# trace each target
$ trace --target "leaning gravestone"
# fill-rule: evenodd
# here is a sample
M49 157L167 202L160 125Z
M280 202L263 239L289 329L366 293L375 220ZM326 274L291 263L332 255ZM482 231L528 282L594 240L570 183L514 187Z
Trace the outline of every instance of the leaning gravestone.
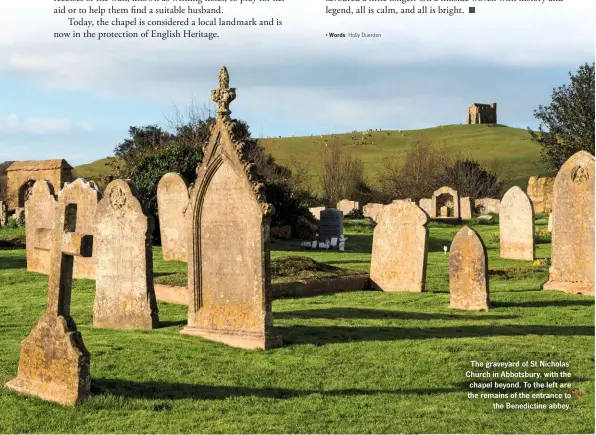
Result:
M500 258L533 261L535 257L534 228L534 212L532 202L528 195L518 186L514 186L507 191L503 197L500 204L499 222L500 228Z
M162 248L163 259L167 261L175 260L187 262L188 229L189 225L185 215L189 202L189 192L188 187L184 179L178 173L167 173L161 179L157 188L157 196L159 220Z
M489 294L488 265L486 249L479 235L468 226L464 226L456 235L451 245L449 259L450 308L466 310L489 310Z
M323 241L329 240L334 237L340 237L343 233L343 212L337 209L329 208L322 211L320 215L319 230L319 240L325 242Z
M17 377L6 384L9 389L65 405L72 405L85 399L90 395L90 356L70 314L73 266L73 256L91 256L92 244L92 236L73 232L76 225L76 206L60 202L53 216L52 229L41 228L37 230L40 240L49 240L49 246L44 245L39 248L49 249L51 266L49 271L47 305L47 309L27 338L22 341ZM37 189L42 190L38 185Z
M31 191L29 198L25 204L26 245L27 263L27 270L31 272L36 272L44 274L48 274L50 269L50 264L49 239L41 241L37 239L44 233L37 232L40 229L51 229L54 223L54 218L56 205L56 201L52 184L46 180L40 180L35 183ZM43 247L45 242L46 245L43 250L37 248L37 246Z
M235 121L230 118L229 104L236 98L235 88L229 88L229 74L224 66L219 75L219 89L212 91L212 98L217 104L217 114L209 142L204 151L204 160L198 169L196 182L192 194L188 212L193 221L189 238L188 284L189 294L188 326L181 333L196 335L233 346L249 349L267 349L282 345L282 337L274 330L271 309L272 299L270 269L270 222L273 209L264 196L265 185L260 183L255 166L247 161L251 144L239 140L235 135Z
M461 219L464 220L471 220L472 218L472 202L470 197L461 197L460 200L460 209Z
M375 288L390 292L404 291L411 292L422 292L424 289L428 249L428 229L426 225L428 221L428 215L414 203L403 201L385 206L383 210L378 217L378 223L374 230L370 274L370 278Z
M565 162L557 174L554 185L554 197L552 217L552 231L551 264L549 275L549 281L542 286L546 290L558 290L570 293L589 295L594 295L595 242L594 233L594 191L595 169L594 156L584 151L580 151Z
M82 178L77 178L73 183L66 183L58 195L59 202L66 204L76 204L77 207L76 232L92 235L95 235L95 218L98 202L101 196L95 184ZM84 279L95 279L95 256L89 257L75 257L73 277Z
M93 326L101 328L122 329L151 329L158 326L158 314L153 282L152 238L153 228L153 220L143 208L139 199L140 197L134 185L129 180L114 180L106 188L103 199L99 203L96 216L96 232L94 240L94 255L96 259L96 292L94 306Z

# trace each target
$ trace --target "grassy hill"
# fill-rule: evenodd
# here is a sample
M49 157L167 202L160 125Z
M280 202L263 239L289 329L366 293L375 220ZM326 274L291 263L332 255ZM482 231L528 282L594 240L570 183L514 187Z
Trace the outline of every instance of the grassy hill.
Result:
M364 162L366 176L370 184L375 185L388 159L403 159L410 146L421 138L426 138L436 145L441 146L446 153L454 153L486 163L497 161L501 170L501 175L509 180L509 185L518 185L526 188L529 175L552 175L541 161L539 145L532 141L527 130L498 125L446 125L421 130L381 131L349 133L318 136L275 138L261 138L260 142L280 163L291 166L295 161L306 162L312 190L319 191L318 180L321 167L320 163L326 143L336 141L347 146L354 154ZM100 175L109 173L109 167L106 167L107 158L76 168L80 176L93 179Z

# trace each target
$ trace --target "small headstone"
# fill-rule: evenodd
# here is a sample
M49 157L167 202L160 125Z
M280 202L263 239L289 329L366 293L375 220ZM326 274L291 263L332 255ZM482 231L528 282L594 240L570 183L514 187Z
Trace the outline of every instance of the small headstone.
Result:
M481 215L477 217L479 218L477 219L485 221L491 221L493 220L493 216L491 215Z
M448 217L448 207L444 206L443 205L440 209L440 216L443 217Z
M166 261L187 261L188 229L189 225L185 212L189 203L189 192L187 183L180 174L174 173L167 173L161 179L157 188L157 195L159 222L160 229L163 259Z
M485 245L478 234L468 226L464 226L456 235L450 247L449 264L450 307L455 309L470 310L489 310L489 302L488 260Z
M466 221L472 219L472 202L470 197L461 197L460 200L460 207L461 219Z
M535 257L534 228L534 213L532 203L528 195L518 186L514 186L507 191L501 200L499 217L500 235L500 254L501 258L533 261Z
M340 210L329 208L322 211L320 216L319 231L319 240L322 241L329 239L333 237L340 237L343 233L343 214Z
M76 225L76 205L67 205L60 203L52 217L52 229L37 228L38 237L33 240L50 241L37 247L44 250L49 249L51 267L49 271L47 305L47 309L26 339L22 341L17 377L6 384L9 389L65 405L72 405L85 399L90 396L90 356L70 314L73 266L73 256L90 256L92 249L92 236L73 232ZM42 191L44 183L38 182L38 193Z
M594 156L584 151L580 151L567 160L562 166L557 175L554 184L554 197L552 219L551 265L549 273L549 281L542 286L546 290L558 290L575 294L594 295L595 245L594 217L595 211L595 192L594 183L596 178Z
M492 198L482 198L474 200L474 207L476 212L480 214L485 214L490 213L499 214L500 208L500 200Z
M432 211L432 199L430 198L423 198L419 200L419 207L425 211L429 216L430 217L436 217L431 215Z
M428 248L428 216L422 209L412 202L403 201L387 205L379 216L379 221L374 230L371 264L370 269L370 278L375 288L390 292L404 291L411 292L422 292L424 288Z
M382 210L385 205L380 203L367 203L363 208L363 213L364 217L370 218L372 220L376 222L377 218L377 217Z
M336 208L342 212L344 216L350 213L354 210L360 210L360 207L359 202L346 199L339 201Z
M153 267L152 246L153 220L143 208L140 201L140 196L132 183L127 180L114 180L106 188L103 199L99 203L96 216L96 233L94 241L94 255L96 259L96 290L94 306L93 326L99 328L122 329L152 329L158 326L158 313L153 284Z
M309 208L309 210L318 221L320 218L320 213L326 208L323 206L317 206L319 207L315 207Z
M341 235L338 240L338 247L339 251L345 251L345 248L347 239L348 238L343 235Z
M316 240L314 241L312 241L311 244L311 248L316 248L318 247L318 243L320 243Z
M336 237L332 237L330 241L330 247L333 248L337 248L338 242L338 238Z
M50 240L40 241L38 239L42 233L38 232L39 229L51 229L54 223L54 219L56 204L56 200L52 184L46 180L36 181L32 189L28 200L25 205L27 270L31 272L36 272L44 274L48 274L50 269L50 255L49 246ZM44 247L40 250L36 247Z
M553 212L549 213L548 222L548 228L547 226L548 232L552 233L552 227L553 229L552 220L552 213Z

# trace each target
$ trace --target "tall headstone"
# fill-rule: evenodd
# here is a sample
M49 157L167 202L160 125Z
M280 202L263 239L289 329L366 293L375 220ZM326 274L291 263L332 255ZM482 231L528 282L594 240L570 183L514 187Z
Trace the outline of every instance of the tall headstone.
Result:
M189 203L189 191L185 180L178 173L167 173L161 179L157 188L157 196L159 220L162 248L163 260L168 261L176 260L187 262L188 233L189 225L185 213Z
M8 210L7 203L4 201L0 201L0 227L3 227L7 225L8 219Z
M558 290L575 294L594 295L595 246L594 229L594 195L595 167L594 156L584 151L580 151L565 162L557 174L554 186L554 202L552 216L552 230L551 263L548 282L542 287L546 290Z
M421 198L419 201L419 207L422 209L432 218L436 217L436 215L433 215L432 203L432 199L430 198Z
M153 220L142 206L139 195L134 185L128 180L114 180L107 187L97 209L96 220L96 232L94 242L94 255L96 259L96 291L94 305L93 327L121 329L151 329L158 326L158 312L153 283L153 268L152 245Z
M461 197L460 200L460 209L461 219L466 221L472 219L472 202L470 197Z
M517 186L514 186L506 192L501 201L500 206L499 220L500 230L500 254L501 258L533 261L535 257L535 251L534 232L535 228L534 221L534 212L531 200L523 190Z
M447 186L443 186L435 191L432 198L431 205L431 217L437 218L439 217L438 210L440 210L440 207L444 205L448 205L448 208L452 210L452 214L447 217L458 219L461 217L460 212L459 200L459 196L457 191ZM442 200L442 198L447 198L447 200Z
M347 215L355 209L360 211L360 206L359 202L346 199L342 199L344 200L339 201L336 208L342 212L344 216Z
M70 305L72 285L73 256L91 256L92 244L92 236L75 232L77 213L77 205L60 203L53 214L53 229L38 228L39 240L49 241L50 263L51 267L49 272L47 309L27 338L21 342L21 350L17 377L6 384L9 389L65 405L72 405L87 398L90 394L90 356L70 314ZM40 249L48 249L48 245L42 244Z
M282 338L273 327L270 264L270 222L273 209L264 196L264 184L260 183L255 167L248 159L251 145L238 139L235 135L236 120L230 119L229 105L236 98L235 88L229 88L229 74L224 66L219 75L219 89L212 91L212 97L217 105L217 115L209 142L204 151L204 160L197 172L198 176L191 196L189 212L193 218L189 242L188 280L189 296L188 326L181 333L196 335L233 346L250 349L267 349L282 345Z
M43 232L38 232L39 229L51 229L54 223L54 217L56 205L56 200L52 184L46 180L35 181L28 200L25 204L26 246L27 262L27 271L48 274L50 269L50 256L49 245L44 246L42 242L37 240ZM42 241L47 244L49 239ZM41 247L44 249L37 249Z
M429 232L427 227L428 217L426 213L414 203L402 201L403 202L386 205L378 217L378 223L374 230L371 265L370 270L370 278L375 288L390 292L404 291L409 292L423 292L425 284Z
M93 182L80 178L71 183L66 183L62 189L58 194L58 201L67 204L77 204L77 210L76 232L92 235L95 235L95 218L98 202L101 196L96 185ZM73 276L74 278L95 279L95 255L87 258L83 257L75 257Z
M489 310L489 296L488 261L485 245L479 235L468 226L464 226L456 235L451 245L449 257L449 272L450 308L466 310Z
M319 240L322 241L331 240L331 238L341 236L343 233L343 214L340 210L331 208L327 208L321 212L320 216L319 229Z

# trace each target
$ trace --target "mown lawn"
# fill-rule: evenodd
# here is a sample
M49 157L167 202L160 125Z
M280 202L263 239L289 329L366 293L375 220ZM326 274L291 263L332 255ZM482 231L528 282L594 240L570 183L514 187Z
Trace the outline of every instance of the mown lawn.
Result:
M594 298L539 290L546 278L548 267L498 259L497 225L475 225L486 242L489 254L492 311L483 314L448 309L448 256L443 253L459 227L432 224L426 293L418 294L366 291L273 301L275 325L284 337L285 347L267 351L246 351L178 333L186 323L186 306L159 303L161 328L148 332L92 329L93 281L75 280L73 291L72 314L91 354L92 399L71 409L0 389L0 433L463 433L594 433ZM572 399L558 401L571 404L569 411L494 411L491 399L467 399L471 379L464 377L472 361L570 361ZM0 248L0 382L4 384L17 374L20 341L24 339L45 309L47 277L25 271L24 249ZM357 271L368 271L370 259L371 231L358 224L348 224L348 253L301 251L298 242L274 243L272 256L305 255L325 263ZM162 275L185 272L183 263L164 263L155 248L155 272ZM550 244L538 244L537 258L549 258ZM541 216L537 224L544 229L547 220Z

